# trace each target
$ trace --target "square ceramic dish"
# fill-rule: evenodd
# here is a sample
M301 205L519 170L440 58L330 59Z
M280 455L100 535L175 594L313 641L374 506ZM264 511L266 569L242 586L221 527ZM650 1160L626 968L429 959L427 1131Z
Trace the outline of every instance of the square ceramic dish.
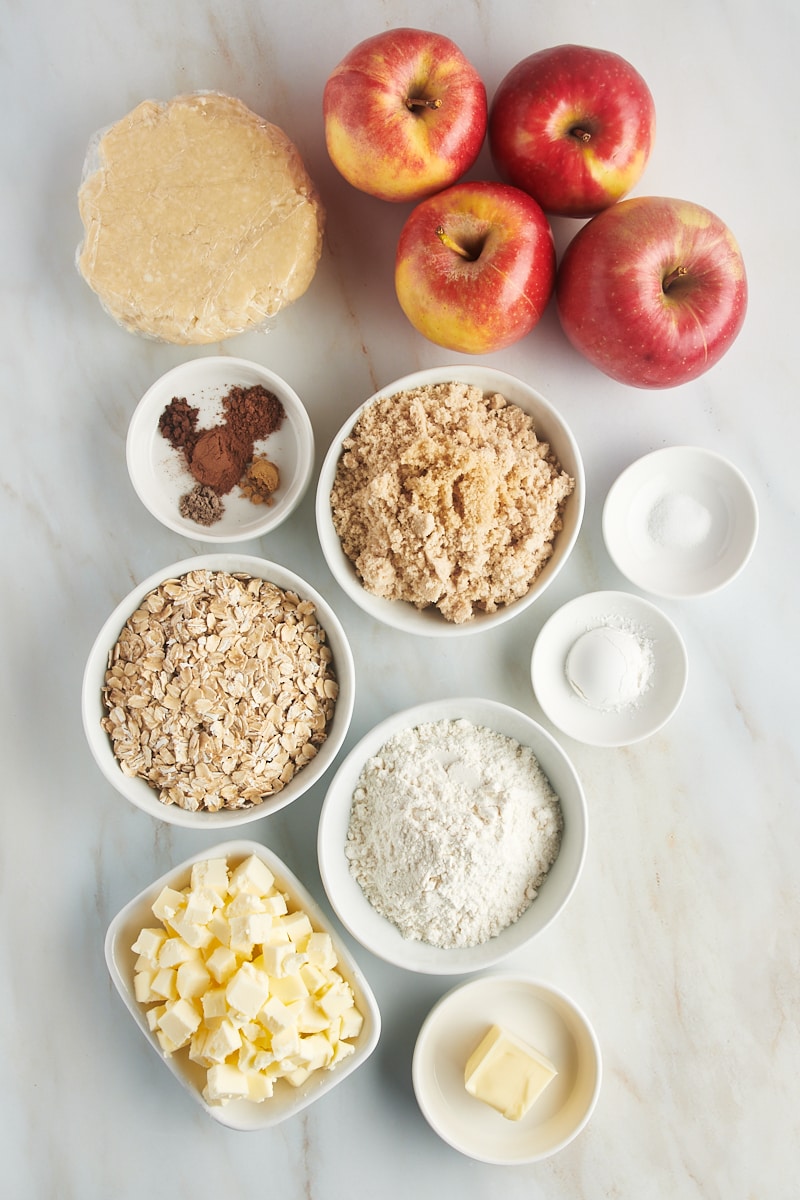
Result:
M376 1046L380 1035L380 1012L369 984L342 940L308 891L280 858L266 847L254 841L237 840L218 844L195 854L152 883L125 905L109 925L105 941L105 956L111 978L121 998L149 1045L191 1097L212 1119L229 1128L246 1131L266 1129L292 1117L332 1090L365 1062ZM362 1029L355 1041L355 1051L332 1069L314 1072L298 1089L279 1079L272 1097L260 1103L239 1099L220 1105L208 1104L202 1094L206 1074L201 1066L191 1061L185 1048L166 1057L147 1025L146 1006L137 1001L134 994L134 965L138 956L131 948L142 928L158 926L150 908L165 885L179 890L188 885L193 863L212 858L226 858L232 867L254 854L265 863L274 874L277 886L289 897L290 907L302 909L308 916L315 930L329 933L338 958L338 969L352 987L357 1005L364 1018Z

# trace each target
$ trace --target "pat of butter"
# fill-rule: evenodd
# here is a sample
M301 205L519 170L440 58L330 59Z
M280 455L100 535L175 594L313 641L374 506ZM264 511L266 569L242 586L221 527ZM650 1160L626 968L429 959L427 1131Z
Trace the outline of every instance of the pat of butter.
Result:
M465 1087L470 1094L499 1111L508 1120L520 1120L557 1074L555 1066L544 1056L511 1033L494 1024L468 1059L465 1070Z

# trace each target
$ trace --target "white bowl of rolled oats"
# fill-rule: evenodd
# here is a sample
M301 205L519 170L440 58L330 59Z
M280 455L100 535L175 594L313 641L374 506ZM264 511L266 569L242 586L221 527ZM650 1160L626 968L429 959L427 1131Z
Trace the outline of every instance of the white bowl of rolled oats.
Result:
M230 553L195 557L167 566L138 585L116 608L101 628L89 655L83 678L82 719L90 749L103 774L129 801L152 816L172 824L214 830L245 824L281 809L308 790L332 764L346 736L353 710L355 678L352 654L342 625L324 598L296 574L277 564L252 556Z
M557 410L525 381L480 364L427 368L388 384L358 408L335 436L320 470L316 496L316 520L322 552L338 584L369 616L407 632L438 637L476 633L514 617L540 596L562 568L575 545L583 517L585 488L581 455L569 427Z

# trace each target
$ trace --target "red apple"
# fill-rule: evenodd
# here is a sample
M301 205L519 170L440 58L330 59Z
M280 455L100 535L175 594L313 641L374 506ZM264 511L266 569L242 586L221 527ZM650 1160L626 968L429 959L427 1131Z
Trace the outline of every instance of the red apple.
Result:
M399 303L412 325L429 340L448 349L470 354L483 354L504 348L526 335L538 322L554 289L556 262L552 231L540 206L523 191L498 182L461 182L427 199L414 208L402 229L396 254L395 287Z
M333 71L324 88L323 109L327 149L333 164L354 187L387 201L416 201L454 183L475 161L485 138L487 119L486 88L474 67L450 39L436 33L400 27L371 37L355 46Z
M718 361L738 335L745 316L748 292L743 258L734 236L721 219L700 205L668 197L629 198L597 215L579 230L567 247L559 269L556 294L558 314L565 333L574 347L599 369L622 383L643 388L670 388L698 377Z
M489 119L489 145L495 167L502 178L532 195L548 213L576 217L589 217L616 202L638 182L648 160L655 136L655 107L646 82L628 61L616 54L596 48L566 44L539 51L519 62L502 80L493 99Z

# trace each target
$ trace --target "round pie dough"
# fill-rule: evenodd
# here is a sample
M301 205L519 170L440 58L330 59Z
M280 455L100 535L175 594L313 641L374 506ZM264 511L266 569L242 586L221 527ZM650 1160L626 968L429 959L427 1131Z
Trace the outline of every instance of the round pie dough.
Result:
M297 149L280 128L262 119L237 99L216 92L181 95L166 103L145 101L98 138L77 197L85 236L77 257L79 270L109 312L125 329L174 344L214 343L262 325L305 292L314 276L322 248L325 211Z

